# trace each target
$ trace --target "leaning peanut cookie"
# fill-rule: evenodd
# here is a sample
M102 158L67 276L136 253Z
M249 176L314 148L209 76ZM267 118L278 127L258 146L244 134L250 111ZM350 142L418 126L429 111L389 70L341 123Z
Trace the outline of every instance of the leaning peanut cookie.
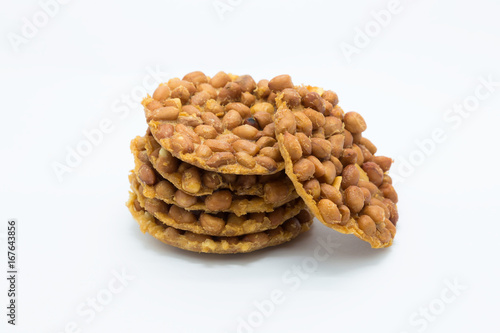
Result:
M277 99L278 110L274 118L277 138L286 167L286 172L294 184L297 191L313 214L324 224L342 233L352 234L369 243L375 248L391 246L396 230L395 226L398 219L397 204L397 195L393 187L391 178L386 174L392 163L392 159L381 156L375 156L376 146L361 135L366 129L366 123L359 113L349 112L345 114L335 107L338 99L335 93L319 91L312 87L296 87L296 91L302 91L300 101L290 102L285 94L279 95ZM324 107L327 100L333 107ZM322 128L328 135L321 133ZM334 124L327 128L327 124Z
M237 76L219 72L212 79L201 72L188 73L182 80L176 78L160 85L151 97L145 98L142 103L145 108L146 119L152 134L162 147L180 160L206 170L222 173L242 175L263 175L272 174L284 169L284 165L275 136L273 117L275 109L271 91L266 81L255 82L250 75Z
M174 228L159 221L152 215L143 209L136 199L135 195L132 192L126 205L134 218L140 226L142 233L147 232L159 240L169 245L190 251L207 253L226 254L246 253L265 248L282 244L292 240L304 232L308 231L312 223L312 215L306 210L302 211L294 217L289 219L281 225L279 225L273 229L237 236L223 237L225 236L212 236L199 234Z

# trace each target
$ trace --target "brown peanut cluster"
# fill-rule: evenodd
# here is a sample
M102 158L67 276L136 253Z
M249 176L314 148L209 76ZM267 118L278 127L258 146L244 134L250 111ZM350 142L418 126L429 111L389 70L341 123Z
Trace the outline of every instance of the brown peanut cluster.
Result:
M201 72L191 72L181 79L175 78L163 83L143 101L148 129L145 137L137 137L130 143L136 166L129 176L132 191L127 205L143 231L168 244L191 251L214 253L243 253L283 243L308 230L314 216L324 224L343 233L351 233L368 242L375 248L390 247L396 231L398 198L388 174L392 162L390 158L376 155L377 147L361 134L368 128L362 116L355 112L343 112L335 92L312 86L294 86L290 75L280 75L270 80L255 81L250 75L238 76L221 72L210 78Z
M382 156L375 156L377 149L373 143L361 135L367 128L365 121L361 115L355 112L342 113L334 111L338 96L314 87L296 87L294 94L303 96L299 102L288 97L293 94L284 92L277 97L278 110L275 115L276 133L286 165L286 173L292 180L297 191L317 218L327 226L344 233L352 233L371 244L375 248L386 247L391 245L396 232L395 226L399 217L396 205L398 198L392 184L392 180L386 173L391 167L392 159ZM334 124L322 133L318 133L317 127ZM334 109L323 107L329 99Z

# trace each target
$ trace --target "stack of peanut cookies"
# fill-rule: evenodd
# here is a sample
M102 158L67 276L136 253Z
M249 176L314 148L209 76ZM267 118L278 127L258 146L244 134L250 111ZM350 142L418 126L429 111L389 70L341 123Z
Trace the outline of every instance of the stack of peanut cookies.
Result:
M396 205L397 197L387 172L392 162L390 158L374 156L377 148L361 134L367 128L363 118L355 112L344 113L338 105L337 94L310 86L294 86L289 75L281 75L270 80L262 80L256 83L250 75L237 76L220 72L211 78L200 72L191 72L182 79L174 78L160 85L151 96L143 100L148 128L144 136L135 138L130 145L136 164L129 177L132 191L127 205L143 231L168 244L190 251L212 253L244 253L284 243L295 238L312 224L313 215L326 225L343 233L352 233L376 247L386 247L392 243L398 217Z

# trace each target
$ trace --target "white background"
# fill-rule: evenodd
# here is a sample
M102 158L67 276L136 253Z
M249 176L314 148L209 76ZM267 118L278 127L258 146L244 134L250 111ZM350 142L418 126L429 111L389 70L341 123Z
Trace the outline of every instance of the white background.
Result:
M230 10L219 14L211 1L73 1L60 5L54 16L43 22L42 6L36 1L2 1L0 10L1 176L0 196L1 268L5 272L7 219L18 218L19 228L18 326L6 325L7 283L3 277L0 284L2 332L236 332L243 320L249 325L240 332L499 332L500 285L498 264L500 225L498 210L498 137L500 85L480 88L481 100L475 94L482 78L500 82L500 3L495 0L459 1L401 0L398 10L378 32L372 13L388 8L389 1L306 1L222 0ZM310 232L289 245L245 255L221 256L189 253L164 245L141 232L125 207L128 188L127 174L133 163L128 141L145 132L146 124L137 97L128 107L121 99L140 91L149 69L159 69L164 80L198 69L211 76L220 70L237 74L251 74L256 80L291 73L295 84L308 83L337 91L343 109L360 111L369 125L365 135L378 145L380 153L398 160L391 173L402 178L398 183L400 220L393 247L376 251L353 236L340 235L316 222ZM86 140L83 132L97 129L104 118L109 120L113 128L59 182L52 165L64 162L69 151ZM91 318L86 302L95 296L105 297L117 271L135 277ZM326 260L318 263L313 255L319 240L330 237L339 245ZM273 289L283 292L282 301L263 315L254 302L268 304ZM35 15L39 28L22 37L25 19L32 22ZM373 29L368 41L355 43L356 34L367 27ZM448 111L465 101L471 105L462 117ZM357 53L347 58L340 49L343 42L357 47ZM437 128L447 138L442 142L428 143ZM293 270L305 263L310 271L299 277ZM446 283L458 283L467 290L449 291ZM14 35L25 38L16 48L10 41ZM429 320L419 316L419 311L431 307Z

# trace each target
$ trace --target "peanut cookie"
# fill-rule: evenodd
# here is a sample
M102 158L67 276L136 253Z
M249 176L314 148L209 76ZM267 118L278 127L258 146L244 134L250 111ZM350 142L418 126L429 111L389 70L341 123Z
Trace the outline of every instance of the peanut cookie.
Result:
M179 206L167 204L161 200L148 198L144 197L137 186L132 185L131 188L141 206L156 218L167 225L178 229L187 230L195 233L212 235L217 236L234 236L262 231L274 228L290 218L298 214L301 210L305 209L305 205L302 199L297 199L268 213L261 212L257 213L249 213L243 216L239 216L233 213L212 213L201 211L189 211Z
M308 231L312 222L312 216L306 209L295 217L291 218L281 225L273 229L255 233L238 236L226 237L202 235L170 227L160 222L152 215L143 209L138 203L134 194L131 193L127 205L131 213L140 226L142 233L147 232L159 240L167 244L186 250L196 252L223 254L228 254L245 253L250 252L268 247L279 245L292 240L303 232Z
M299 101L289 102L286 94L281 94L277 99L278 110L274 118L277 137L286 166L286 172L294 184L297 191L311 211L322 223L342 233L353 234L370 243L373 248L380 248L390 246L395 235L398 216L396 204L398 199L390 177L386 174L392 163L392 159L381 156L375 156L376 148L368 139L362 137L362 133L366 128L366 123L360 115L354 112L343 113L335 109L337 98L333 92L322 92L310 87L296 87L295 90L304 90ZM331 100L332 109L324 107L324 100ZM325 133L318 133L322 127ZM329 124L335 124L329 129Z
M221 173L261 175L272 174L284 169L284 165L275 136L273 117L275 111L273 95L267 81L263 80L257 84L250 75L237 76L219 72L212 79L201 72L188 73L182 80L176 78L160 85L155 91L152 97L147 97L143 101L147 121L152 134L161 145L179 159L203 169Z

